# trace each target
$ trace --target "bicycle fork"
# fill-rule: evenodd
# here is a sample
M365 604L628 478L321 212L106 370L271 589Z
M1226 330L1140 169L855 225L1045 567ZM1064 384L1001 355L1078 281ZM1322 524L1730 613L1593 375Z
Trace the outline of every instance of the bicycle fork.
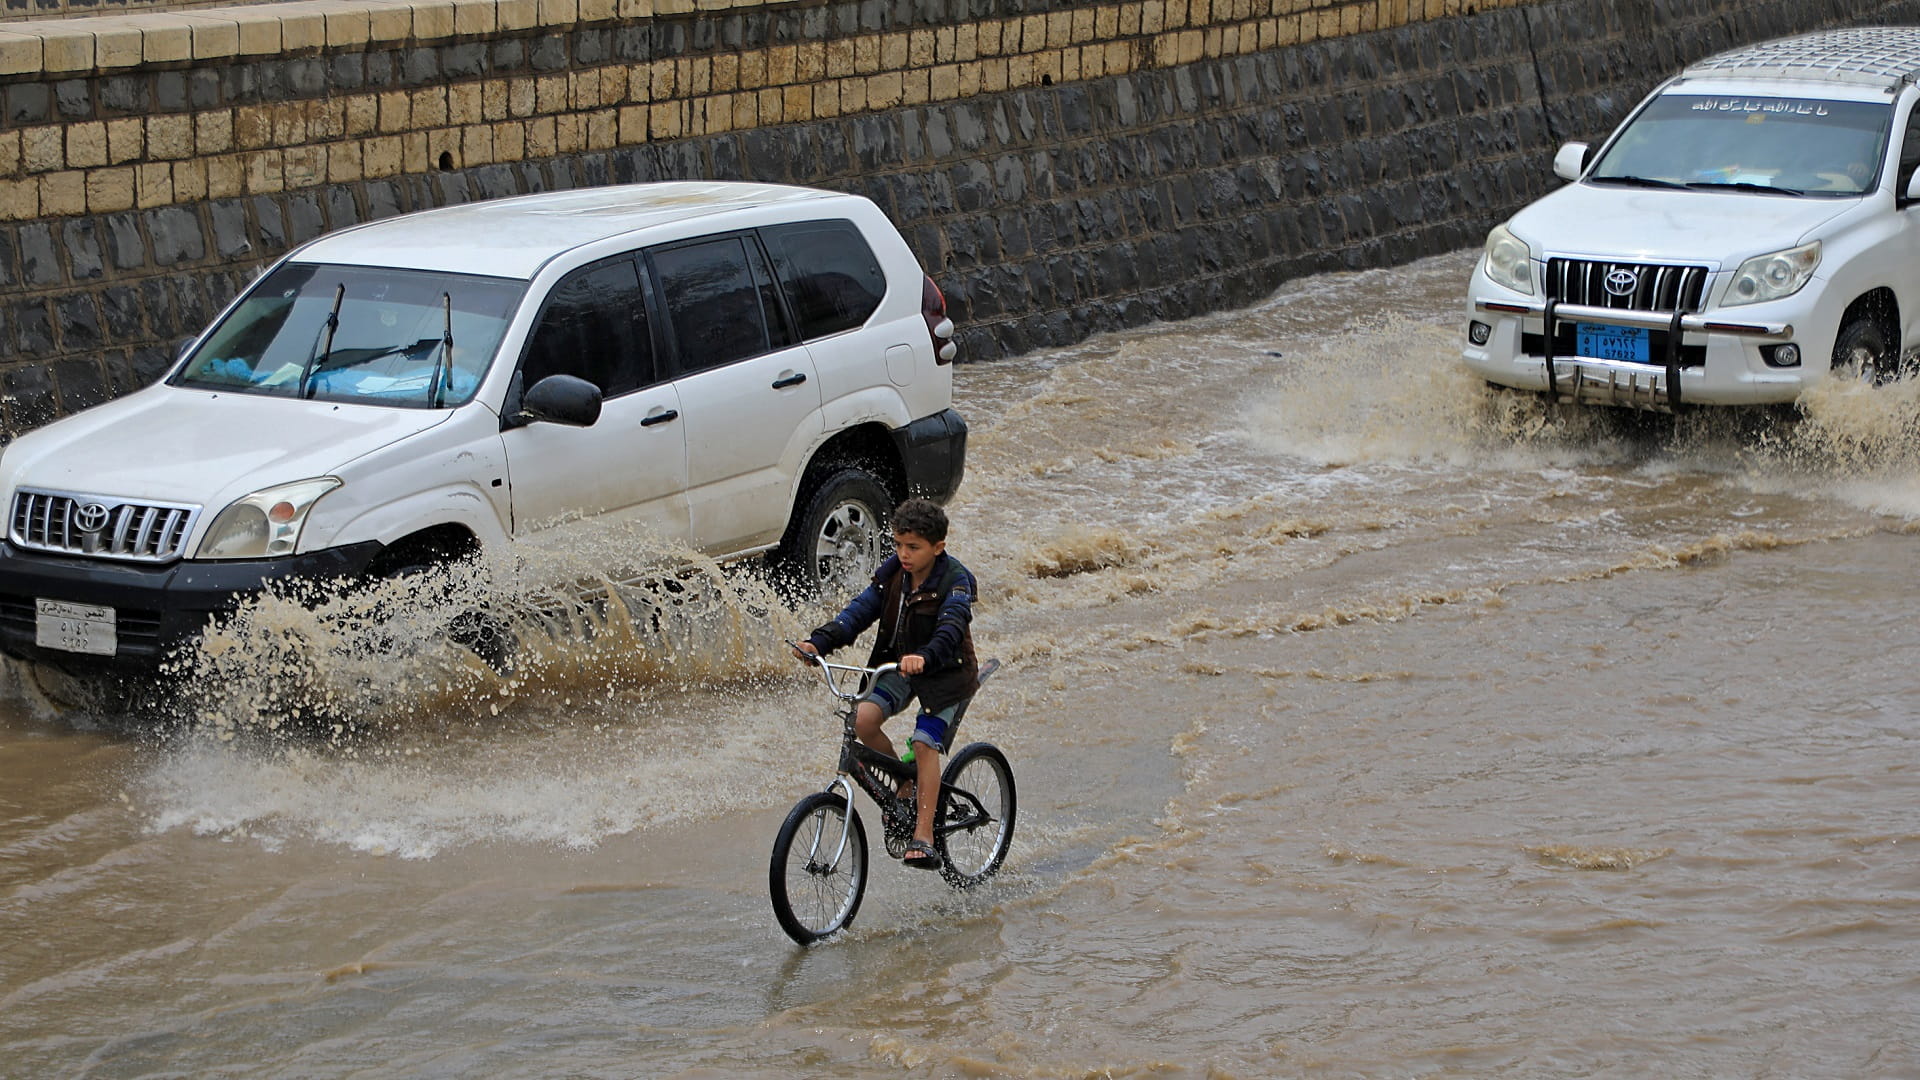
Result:
M824 829L816 831L811 842L807 866L810 873L823 874L837 867L846 850L850 837L854 807L854 793L852 785L845 773L838 775L825 790L832 791L839 788L843 796L845 809L842 818L842 826L832 857L823 863L819 858L824 836Z

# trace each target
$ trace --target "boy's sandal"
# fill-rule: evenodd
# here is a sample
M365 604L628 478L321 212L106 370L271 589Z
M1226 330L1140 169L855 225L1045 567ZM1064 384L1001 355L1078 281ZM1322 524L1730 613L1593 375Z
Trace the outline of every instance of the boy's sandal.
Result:
M908 844L902 857L902 862L909 867L927 870L940 870L943 864L941 857L928 842L915 839Z

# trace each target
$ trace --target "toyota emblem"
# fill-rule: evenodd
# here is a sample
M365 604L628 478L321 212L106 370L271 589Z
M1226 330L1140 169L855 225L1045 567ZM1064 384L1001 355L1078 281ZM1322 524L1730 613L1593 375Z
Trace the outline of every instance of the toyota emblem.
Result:
M84 533L97 533L107 526L110 516L109 507L97 502L90 502L81 505L75 510L74 525Z
M1623 268L1616 268L1608 273L1604 280L1605 291L1610 295L1617 297L1626 297L1632 295L1638 286L1638 275L1634 270Z

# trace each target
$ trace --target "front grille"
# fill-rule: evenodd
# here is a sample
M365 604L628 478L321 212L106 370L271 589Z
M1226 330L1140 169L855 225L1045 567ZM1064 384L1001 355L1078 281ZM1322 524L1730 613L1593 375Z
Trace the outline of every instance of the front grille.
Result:
M1546 288L1549 298L1560 302L1621 309L1699 312L1709 274L1705 267L1553 258L1548 261ZM1614 288L1608 288L1610 276L1614 279ZM1630 275L1631 288L1624 287Z
M199 510L197 506L151 502L130 502L113 498L26 489L15 492L8 538L18 546L40 551L142 562L164 562L179 559Z

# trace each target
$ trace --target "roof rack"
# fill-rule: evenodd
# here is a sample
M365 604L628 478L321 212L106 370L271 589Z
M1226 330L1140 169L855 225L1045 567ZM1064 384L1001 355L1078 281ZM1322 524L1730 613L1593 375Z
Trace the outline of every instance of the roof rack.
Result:
M1841 29L1767 41L1714 55L1688 66L1683 74L1691 76L1730 74L1849 83L1893 87L1920 78L1920 27L1868 27Z

